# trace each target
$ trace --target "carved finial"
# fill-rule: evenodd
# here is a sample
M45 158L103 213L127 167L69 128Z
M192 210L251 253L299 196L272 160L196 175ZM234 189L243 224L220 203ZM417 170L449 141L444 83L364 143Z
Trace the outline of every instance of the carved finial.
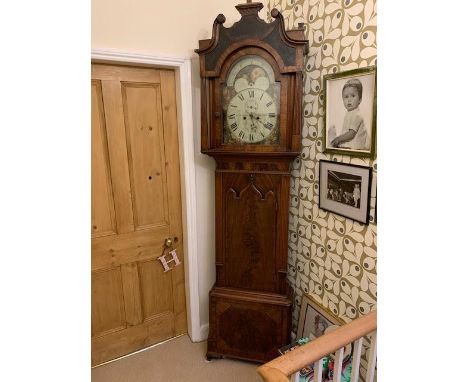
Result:
M250 0L246 0L248 1L244 4L239 4L235 6L236 8L242 16L255 15L257 15L259 11L263 8L263 4L259 2L253 2Z
M222 14L218 14L218 15L215 20L215 22L220 23L218 24L223 24L226 20L225 16Z

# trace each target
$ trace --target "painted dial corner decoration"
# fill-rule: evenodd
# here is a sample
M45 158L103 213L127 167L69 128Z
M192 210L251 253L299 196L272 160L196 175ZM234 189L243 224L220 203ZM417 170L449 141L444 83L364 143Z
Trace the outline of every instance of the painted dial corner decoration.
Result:
M222 90L223 100L223 144L279 144L279 120L280 108L279 104L280 84L275 81L274 73L269 63L261 57L253 55L247 55L236 61L229 70L227 78Z

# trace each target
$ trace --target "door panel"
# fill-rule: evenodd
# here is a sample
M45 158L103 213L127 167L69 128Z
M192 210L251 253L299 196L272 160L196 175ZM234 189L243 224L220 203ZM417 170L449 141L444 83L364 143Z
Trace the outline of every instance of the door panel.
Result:
M171 276L169 272L165 274L161 265L153 261L147 261L145 262L139 262L138 266L143 293L142 298L143 314L144 320L149 319L160 314L171 311L173 298L172 289L169 288L165 288Z
M109 158L111 166L111 173L116 213L117 229L119 233L134 231L132 202L131 199L127 152L125 134L125 126L122 106L121 85L119 81L104 80L100 81L102 90L104 105L105 122L109 151ZM94 162L92 162L92 172L94 169Z
M92 176L92 231L94 236L102 236L108 234L116 233L116 227L114 205L110 173L109 156L104 117L104 112L102 100L102 90L99 81L92 81L92 104L96 106L92 108L92 135L94 139L92 139L92 157L95 158Z
M134 223L137 228L154 225L168 224L167 185L165 181L165 166L164 141L162 125L161 96L161 90L159 84L128 84L123 85L123 103L127 132L127 149L130 167L134 213Z
M93 64L92 69L92 227L92 364L98 364L186 332L185 289L183 263L166 273L157 258L163 254L165 238L173 238L179 259L183 261L183 240L182 233L175 80L174 71L99 64Z
M168 226L159 228L144 230L128 233L116 235L115 237L103 237L92 241L92 269L95 270L135 261L142 261L154 257L154 247L160 247L160 252L158 256L162 253L164 239L171 236L171 232ZM180 246L177 246L177 252L180 253Z
M137 325L143 321L141 305L140 303L141 299L141 290L137 262L123 264L121 267L122 287L124 297L124 301L126 320L129 326Z
M125 313L123 303L123 295L121 285L122 283L120 270L118 267L104 271L96 272L92 275L92 310L93 314L92 327L93 336L97 336L125 328Z

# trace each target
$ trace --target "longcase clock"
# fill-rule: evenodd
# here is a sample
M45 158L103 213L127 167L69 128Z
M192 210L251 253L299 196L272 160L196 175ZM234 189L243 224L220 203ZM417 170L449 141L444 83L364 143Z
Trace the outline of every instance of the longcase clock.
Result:
M275 9L271 10L272 22L266 23L257 16L263 6L261 2L236 5L242 19L229 28L224 27L225 17L221 14L214 20L212 39L199 41L200 70L201 80L202 152L213 157L217 164L215 178L216 238L216 283L210 292L209 303L210 328L208 342L207 359L224 356L262 362L267 361L277 356L277 349L288 343L291 326L292 293L286 279L290 174L290 162L299 155L302 117L303 70L304 56L309 49L302 24L297 30L286 31L281 13Z

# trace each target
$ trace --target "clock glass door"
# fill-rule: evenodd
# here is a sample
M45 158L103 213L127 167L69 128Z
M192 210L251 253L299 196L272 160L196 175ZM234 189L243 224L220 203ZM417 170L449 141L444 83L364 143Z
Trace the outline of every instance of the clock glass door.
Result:
M241 144L274 145L279 143L280 83L275 81L274 73L270 64L260 56L252 55L247 55L234 62L228 73L227 78L222 90L223 122L223 144Z

